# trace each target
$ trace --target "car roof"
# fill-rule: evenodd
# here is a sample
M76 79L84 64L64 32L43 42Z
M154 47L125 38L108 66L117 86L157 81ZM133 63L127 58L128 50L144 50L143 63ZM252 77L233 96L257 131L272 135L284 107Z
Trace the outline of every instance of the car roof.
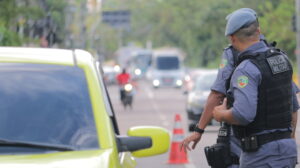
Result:
M182 57L179 52L172 50L155 50L153 54L153 58L162 57L179 57L177 58L182 59Z
M216 71L212 70L213 71L207 71L203 73L200 75L195 76L194 80L195 78L195 82L196 81L206 80L208 78L212 78L210 77L215 78L216 78L218 73L217 69Z
M68 65L72 66L78 63L78 62L81 63L86 62L92 59L92 57L88 52L81 50L54 49L50 48L38 48L16 47L0 47L0 62L5 62L26 63L32 63L51 64Z
M102 67L104 72L114 72L115 71L113 66L103 65Z
M189 73L189 75L193 76L191 77L196 77L202 75L210 74L214 74L218 72L218 70L216 69L192 69Z

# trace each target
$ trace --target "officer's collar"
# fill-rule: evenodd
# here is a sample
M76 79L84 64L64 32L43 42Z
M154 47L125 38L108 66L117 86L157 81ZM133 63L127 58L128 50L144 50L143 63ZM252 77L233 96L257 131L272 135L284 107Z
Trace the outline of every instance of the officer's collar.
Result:
M260 39L261 41L266 40L265 36L262 34L260 34Z
M254 43L254 44L250 46L246 49L238 54L240 55L238 56L243 55L246 53L253 53L258 50L262 48L263 48L267 47L265 43L262 41L258 41L260 42Z

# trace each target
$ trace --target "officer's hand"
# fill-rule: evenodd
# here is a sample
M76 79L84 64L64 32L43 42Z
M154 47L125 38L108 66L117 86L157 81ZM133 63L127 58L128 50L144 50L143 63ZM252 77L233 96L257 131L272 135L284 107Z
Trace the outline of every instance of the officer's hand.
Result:
M201 134L197 132L193 132L190 136L187 137L181 142L180 147L180 152L183 148L186 153L188 151L186 150L191 151L191 148L189 146L190 142L193 142L192 149L195 149L196 146L199 141L200 141L202 134Z
M227 106L227 99L225 98L222 104L218 106L215 107L213 111L213 116L216 121L221 122L223 117L223 113L222 112L227 109L226 104Z

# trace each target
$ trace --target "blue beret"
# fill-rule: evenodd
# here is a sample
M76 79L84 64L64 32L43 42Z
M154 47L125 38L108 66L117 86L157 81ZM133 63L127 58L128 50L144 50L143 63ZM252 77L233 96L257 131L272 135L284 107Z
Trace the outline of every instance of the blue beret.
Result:
M226 20L228 20L233 13L243 11L253 13L251 14L255 15L256 18L257 16L256 10L255 12L253 9L249 8L241 8L237 10L226 16Z
M225 32L225 36L231 35L235 33L237 31L244 26L245 26L257 20L256 16L252 13L248 11L240 10L241 11L236 11L231 14L227 21L226 29Z

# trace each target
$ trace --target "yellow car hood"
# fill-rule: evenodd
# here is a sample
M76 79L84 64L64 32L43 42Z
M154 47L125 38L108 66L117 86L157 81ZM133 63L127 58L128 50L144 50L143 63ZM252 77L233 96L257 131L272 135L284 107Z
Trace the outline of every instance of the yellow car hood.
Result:
M80 151L68 152L61 152L44 154L32 155L10 155L0 156L0 167L7 168L101 168L109 168L111 163L112 153L112 149L108 149L106 150Z

